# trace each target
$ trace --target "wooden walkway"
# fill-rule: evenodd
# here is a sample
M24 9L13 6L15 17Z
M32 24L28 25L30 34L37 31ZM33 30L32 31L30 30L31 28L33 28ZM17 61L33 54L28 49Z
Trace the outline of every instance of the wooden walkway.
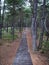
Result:
M31 34L30 29L25 29L25 30L22 35L22 39L18 50L16 54L16 55L13 65L49 65L49 60L48 62L47 56L46 58L43 54L42 56L39 52L33 52L32 49L32 38ZM28 46L27 47L27 45L28 45Z
M33 65L31 59L30 55L28 51L27 41L26 36L26 32L23 32L22 37L22 38L18 51L17 51L15 59L13 65Z

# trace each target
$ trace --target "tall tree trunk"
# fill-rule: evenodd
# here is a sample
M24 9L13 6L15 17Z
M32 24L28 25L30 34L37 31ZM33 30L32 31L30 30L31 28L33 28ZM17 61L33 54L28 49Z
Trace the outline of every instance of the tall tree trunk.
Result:
M4 21L4 17L5 5L5 0L4 1L3 8L2 19L2 26Z
M43 38L44 32L44 27L45 15L45 8L46 0L44 0L43 3L42 9L42 13L41 24L41 30L39 43L39 49L43 48L42 47Z
M0 1L0 39L2 39L2 26L1 15L1 0Z
M23 15L22 8L19 8L20 14L20 24L19 22L20 26L20 30L19 28L20 32L22 31L22 27L23 19Z
M13 15L12 24L12 29L13 41L14 39L14 29L15 17L15 3L13 1L13 13L12 17Z
M6 25L7 25L7 33L8 31L8 21Z
M32 0L31 1L30 0L31 4L32 9L31 7L32 11L32 27L31 25L32 33L32 39L33 51L36 51L37 49L37 4L38 0L33 0L33 1L32 3Z

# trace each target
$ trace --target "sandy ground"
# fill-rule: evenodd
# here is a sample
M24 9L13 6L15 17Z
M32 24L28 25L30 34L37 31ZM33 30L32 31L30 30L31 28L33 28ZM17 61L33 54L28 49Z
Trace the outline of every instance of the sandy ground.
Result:
M21 39L18 39L14 41L15 42L5 44L1 46L0 47L0 65L12 65L16 54L18 48L20 43Z

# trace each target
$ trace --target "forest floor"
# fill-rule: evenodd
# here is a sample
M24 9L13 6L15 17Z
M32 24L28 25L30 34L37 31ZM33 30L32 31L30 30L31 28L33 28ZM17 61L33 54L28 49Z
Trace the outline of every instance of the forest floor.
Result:
M21 40L20 36L22 35L19 35L19 38L14 41L15 42L8 43L5 41L3 45L0 46L0 65L12 65L13 62L16 55L17 50L19 46Z
M6 45L4 45L0 46L0 65L12 65L13 62L15 58L17 50L19 47L21 39L18 39L13 42ZM30 52L31 60L32 58L33 65L49 65L49 61L47 57L43 54L39 53L41 52L35 52L37 53L32 52L32 43L31 45L32 41L30 29L26 29L26 35L28 47L28 51ZM23 30L23 32L24 32L24 31Z

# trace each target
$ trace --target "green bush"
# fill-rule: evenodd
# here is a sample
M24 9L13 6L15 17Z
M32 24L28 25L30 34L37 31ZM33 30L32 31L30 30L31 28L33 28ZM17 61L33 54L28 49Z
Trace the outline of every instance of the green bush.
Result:
M8 28L8 32L5 32L7 31L3 29L2 32L2 39L8 40L12 40L13 39L13 35L11 34L11 30L12 29ZM18 38L18 34L15 32L18 30L15 30L14 35L14 39Z
M49 50L49 41L43 41L42 50L44 52L48 52Z

